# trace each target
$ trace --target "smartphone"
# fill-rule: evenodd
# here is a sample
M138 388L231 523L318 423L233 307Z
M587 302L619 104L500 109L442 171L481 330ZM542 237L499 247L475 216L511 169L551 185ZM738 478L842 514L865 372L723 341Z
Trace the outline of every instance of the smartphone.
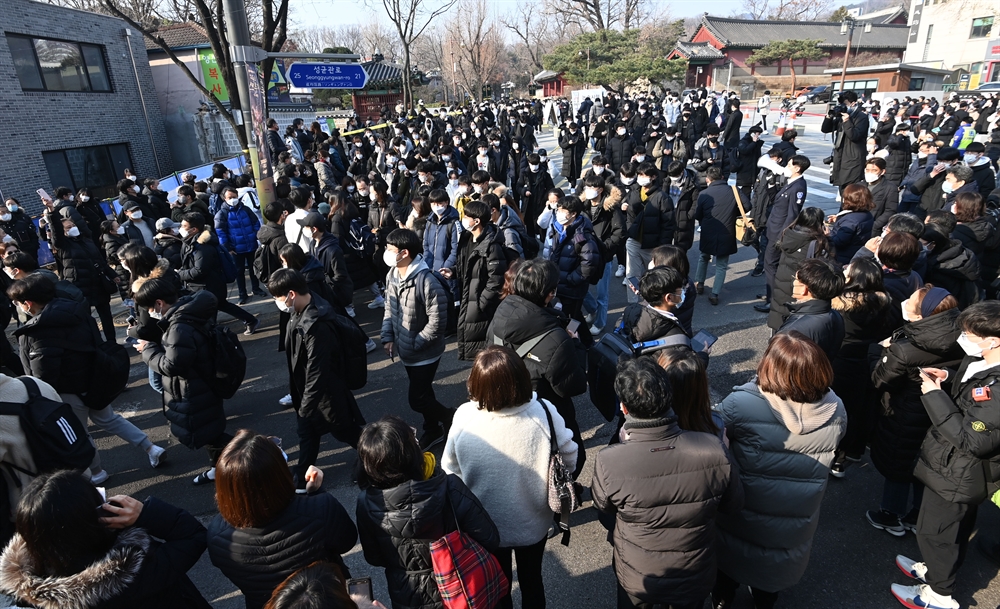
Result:
M636 294L640 294L639 287L639 278L635 277L627 277L627 283L631 290Z
M36 192L40 198L47 200L52 200L52 197L48 195L44 188L40 188L36 190Z
M137 321L135 316L133 315L129 315L126 319L126 321L129 326L135 326Z
M697 352L702 352L706 351L714 345L718 338L703 328L692 339L692 349Z
M353 596L357 595L368 601L374 600L373 595L372 581L370 577L366 577L362 578L352 578L347 580L347 586L349 595Z
M580 322L576 320L570 320L566 328L568 332L572 333L576 333L580 325Z

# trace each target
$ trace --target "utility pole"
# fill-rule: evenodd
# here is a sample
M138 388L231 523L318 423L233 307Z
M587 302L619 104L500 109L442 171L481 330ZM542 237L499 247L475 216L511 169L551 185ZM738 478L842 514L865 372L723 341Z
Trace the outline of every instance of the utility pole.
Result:
M264 123L266 116L253 117L255 106L259 114L265 114L266 103L263 86L257 73L256 62L260 60L257 52L262 50L252 46L244 0L223 0L228 40L231 42L231 54L233 62L234 75L237 85L240 109L239 115L234 118L246 129L247 151L254 169L256 187L262 209L275 200L274 180L264 132ZM254 94L255 99L251 99L251 78L255 79Z
M843 65L841 74L840 93L844 92L846 76L846 71L850 54L853 35L854 30L857 23L856 19L849 14L842 23L841 28L841 35L847 34L848 38L845 52Z

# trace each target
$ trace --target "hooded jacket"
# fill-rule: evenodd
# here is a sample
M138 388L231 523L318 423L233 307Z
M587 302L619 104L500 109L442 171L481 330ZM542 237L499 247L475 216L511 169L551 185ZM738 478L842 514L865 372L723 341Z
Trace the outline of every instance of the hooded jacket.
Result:
M69 237L65 235L61 221L49 224L55 250L54 254L62 264L61 278L74 284L92 304L99 302L109 302L110 294L104 287L102 276L112 280L118 276L107 264L102 254L90 235L84 234L85 224L81 218L81 223L77 224L82 233L76 237Z
M734 188L721 180L709 184L699 195L695 218L701 224L700 251L704 254L724 257L737 253L736 221L740 214ZM735 192L742 196L738 188ZM750 203L746 201L744 208Z
M525 257L523 239L527 236L524 225L514 208L504 204L500 206L499 216L495 224L500 236L508 260L512 260Z
M150 496L146 501L134 526L121 531L108 553L75 575L47 577L36 572L23 538L17 534L0 557L0 589L41 609L211 609L211 605L205 600L186 574L196 563L206 548L205 528L189 513Z
M185 239L181 249L181 268L177 270L180 278L191 291L196 292L204 290L209 292L219 300L225 300L227 293L227 287L218 250L218 240L212 231L207 228L195 237L189 237Z
M676 226L673 239L674 244L687 251L693 244L695 229L695 216L699 191L696 172L686 167L678 180L675 184L674 178L667 176L663 181L663 191L672 201Z
M12 332L19 342L21 362L25 373L49 384L60 393L79 395L88 392L93 372L93 353L101 340L98 335L96 324L90 314L90 305L61 298L55 298L46 305L39 314L32 317L24 324Z
M762 392L753 382L737 387L718 407L729 438L734 470L738 469L745 495L742 512L721 515L718 520L718 568L740 583L771 592L777 592L795 585L806 570L835 451L845 432L847 416L843 403L831 390L816 403L798 403Z
M581 300L585 297L593 277L599 275L605 266L590 219L583 214L579 214L570 225L564 227L565 233L554 235L554 243L549 259L558 267L560 275L557 295L563 299ZM550 231L555 232L554 226Z
M673 410L668 410L662 418L641 420L628 415L624 427L628 440L601 449L596 458L591 486L594 508L616 516L611 538L614 549L614 569L619 584L631 595L649 603L686 605L703 599L709 594L716 578L717 514L738 511L743 504L743 490L728 453L719 438L710 434L681 430Z
M226 426L226 418L222 399L215 394L208 381L214 374L215 366L209 334L217 314L217 299L206 289L191 295L182 297L164 314L159 326L164 330L161 343L150 343L142 352L142 357L151 370L162 375L164 413L169 422L173 435L188 448L197 449L224 433Z
M331 232L325 232L318 241L312 240L310 246L310 254L318 260L325 273L325 280L333 297L329 304L344 308L351 306L353 299L354 285L346 263L345 256L339 240Z
M439 278L434 275L419 255L410 262L406 278L400 278L398 269L390 269L386 279L385 292L386 303L381 329L381 340L383 344L390 342L394 343L394 350L404 365L413 365L435 361L444 353L445 337L448 318L448 290Z
M341 555L351 550L357 542L357 529L344 507L330 493L318 492L309 496L295 495L285 509L272 521L255 527L235 528L217 514L209 524L207 535L209 557L215 566L242 591L247 609L262 609L276 589L289 575L319 560L331 562L341 568L345 578L350 577Z
M956 308L915 321L906 323L892 335L889 347L885 349L872 374L875 389L882 392L881 408L872 440L870 456L874 466L886 479L897 482L909 482L913 480L913 472L922 442L931 423L921 401L921 378L918 370L923 367L956 368L964 356L964 352L956 342L961 330L956 322L960 310Z
M921 401L931 421L931 427L923 441L914 474L925 486L946 501L974 505L981 503L997 491L1000 478L1000 394L990 391L982 402L973 398L974 388L995 386L1000 377L1000 368L992 367L972 375L966 380L962 381L970 364L980 362L982 358L965 356L955 373L949 375L950 391L935 390L923 395Z
M254 252L257 247L257 233L261 226L256 214L237 199L237 205L224 204L217 214L214 221L217 234L222 246L227 250L239 254L246 254Z
M437 270L443 268L454 268L458 249L459 239L462 230L458 211L453 207L449 205L441 216L433 213L429 216L424 230L423 243L424 260L428 267Z
M128 327L127 334L131 337L157 343L162 341L163 329L156 320L149 316L148 310L144 307L136 307L137 324ZM145 282L157 278L162 278L170 282L177 291L180 297L190 295L189 291L185 289L176 271L172 269L171 263L166 259L161 258L147 277L140 277L135 279L130 286L133 296Z
M472 232L464 230L457 245L456 263L453 270L461 296L457 330L459 359L470 360L485 346L487 329L499 303L507 262L496 227L491 224L486 224L478 241L474 240Z
M675 320L659 311L644 303L632 303L626 307L621 320L622 332L633 343L643 342L681 335L690 337L681 324L679 320Z
M762 157L761 152L764 144L763 140L759 139L755 142L751 135L748 131L739 141L732 144L738 149L740 168L737 173L736 186L748 187L753 185L758 171L758 160ZM741 112L738 110L732 115L741 116Z
M834 248L836 261L842 265L848 264L858 250L871 238L873 231L873 218L872 213L865 211L850 211L837 214L836 220L830 230L830 243Z
M625 243L625 217L621 210L624 194L620 188L606 181L604 188L604 194L600 201L589 202L581 190L580 197L584 204L584 213L590 219L595 237L603 242L608 252L617 252Z
M263 249L261 255L267 258L263 268L270 274L282 267L281 259L278 253L288 243L283 226L268 221L257 231L257 239ZM258 277L262 283L266 285L269 277L267 276Z
M546 335L532 351L523 358L532 380L532 386L539 398L558 404L568 402L574 396L583 394L587 389L587 355L579 341L572 339L565 330L568 320L550 307L542 307L516 294L510 294L502 300L487 331L487 344L493 344L498 340L515 349L537 336Z
M996 174L993 169L990 159L985 157L981 158L971 167L973 171L973 181L975 181L979 194L982 196L984 201L996 187Z
M823 253L817 251L818 243L814 234L808 229L801 227L789 227L781 236L774 246L780 251L779 263L776 271L770 304L771 308L768 318L767 325L774 330L778 330L790 314L787 305L792 302L792 285L794 277L801 262L810 257L814 257Z
M366 488L358 496L356 514L359 536L366 562L374 567L384 567L392 609L444 609L432 569L429 547L431 543L458 528L490 552L497 551L500 541L498 530L480 501L457 476L439 473L424 481L408 481L389 489Z
M180 268L182 261L181 253L183 246L183 240L178 236L173 234L157 233L154 237L154 242L153 251L162 259L166 259L173 268Z
M964 309L979 300L979 293L980 265L978 260L969 249L965 248L959 239L949 239L938 244L929 253L927 263L926 282L946 289L959 300L959 308Z
M899 197L898 184L889 180L887 172L876 182L868 185L870 191L876 207L871 213L873 217L873 224L870 236L875 237L880 236L883 228L891 217L897 212Z
M911 161L913 156L911 152L911 143L908 137L896 134L889 137L886 147L889 151L889 155L886 159L886 163L887 167L884 179L892 185L898 196L898 189L903 181L906 177L911 166Z

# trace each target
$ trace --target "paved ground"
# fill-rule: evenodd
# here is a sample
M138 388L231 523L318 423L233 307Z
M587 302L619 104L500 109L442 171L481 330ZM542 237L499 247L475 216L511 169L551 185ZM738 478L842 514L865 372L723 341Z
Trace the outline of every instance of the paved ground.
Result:
M791 609L830 607L868 609L899 607L889 592L889 584L906 580L892 564L896 553L919 556L914 536L896 538L871 528L864 519L865 510L878 507L882 479L867 460L850 469L845 479L830 481L810 562L802 582L782 594L779 606ZM212 487L192 487L190 480L207 466L205 453L189 451L169 436L157 395L147 386L145 367L141 363L133 367L133 382L116 407L167 449L163 466L151 471L144 454L115 437L96 434L110 477L107 483L109 494L125 493L141 498L152 494L189 510L207 522L216 514ZM713 394L717 400L750 377L769 335L762 316L752 310L754 295L763 288L763 279L749 277L754 251L743 247L733 258L720 306L712 308L704 297L696 303L695 328L707 328L720 338L714 348L710 370ZM287 392L284 356L276 351L277 313L271 299L255 300L248 308L264 318L263 330L244 341L250 358L246 385L227 405L230 432L245 427L280 436L289 455L296 459L297 447L293 412L279 408L276 401ZM551 542L544 566L549 606L555 609L614 607L614 576L610 568L611 548L590 504L574 515L572 545L567 548ZM392 364L380 349L370 355L369 383L356 397L369 421L391 412L417 423L405 402L405 375L399 362ZM1000 579L997 567L972 549L959 574L957 596L963 607L992 608L1000 606ZM350 482L355 459L353 451L327 437L318 463L326 473L326 488L353 512L357 490ZM836 211L835 190L826 182L827 169L820 161L831 149L816 129L808 128L799 145L816 165L807 174L810 189L807 203ZM216 608L235 609L244 607L239 593L205 557L191 570L191 577ZM596 452L607 443L612 429L583 396L576 401L589 459L581 481L588 485ZM453 343L443 358L437 382L439 400L455 407L464 401L468 364L458 361ZM345 559L355 576L372 575L378 600L387 600L383 571L367 566L357 545ZM364 293L357 292L358 320L370 335L377 337L381 313L367 309ZM988 504L981 509L976 537L983 532L1000 533L1000 511ZM612 319L616 319L625 304L624 288L612 282ZM561 158L547 130L540 140L557 167ZM739 607L750 607L749 594L741 593Z

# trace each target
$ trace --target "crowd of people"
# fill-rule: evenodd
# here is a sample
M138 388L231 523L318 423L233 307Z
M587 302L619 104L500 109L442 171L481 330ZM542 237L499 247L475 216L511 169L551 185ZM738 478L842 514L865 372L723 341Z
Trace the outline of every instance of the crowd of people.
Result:
M0 402L67 404L77 421L58 420L56 439L37 432L39 424L0 410L3 469L6 548L0 558L0 590L35 607L209 607L185 573L203 553L242 591L248 609L382 606L348 594L345 555L359 540L367 563L384 570L392 608L443 607L434 542L458 530L497 564L498 607L510 607L514 560L522 608L547 606L542 566L548 539L568 535L566 507L590 502L609 531L619 607L731 608L742 585L758 609L773 608L806 571L828 479L845 477L866 452L884 481L882 501L864 514L870 526L896 537L915 532L921 557L894 557L911 581L890 590L905 607L958 608L953 592L980 506L1000 482L1000 398L990 391L1000 377L1000 192L994 179L1000 142L996 99L888 99L878 108L845 91L824 117L822 130L834 137L828 164L842 210L830 216L810 203L805 173L818 164L799 152L793 128L764 151L770 96L760 98L748 128L736 93L701 90L589 98L577 109L561 103L554 135L562 154L559 174L539 142L543 105L516 99L414 112L389 124L331 133L298 119L284 129L269 119L266 145L274 168L277 199L262 206L252 178L215 165L211 182L186 174L172 201L155 180L119 182L120 213L108 217L88 192L59 188L44 203L40 233L16 199L0 205L4 289L0 308L7 325L16 314L18 351L0 341ZM187 512L158 500L101 495L109 474L92 448L76 468L47 468L60 433L72 445L91 444L88 421L144 450L153 468L166 457L143 432L98 399L102 360L118 346L110 303L116 293L130 313L125 341L140 354L174 436L189 449L206 448L209 463L192 483L214 484L219 513L206 528ZM218 322L222 311L254 334L263 321L240 306L257 297L274 300L280 336L289 390L279 403L295 412L299 455L292 466L279 438L227 428L225 402L239 386L239 339ZM730 260L742 244L758 251L753 277L765 276L757 305L772 333L752 378L714 405L709 388L711 343L692 332L696 299L720 305ZM613 379L615 433L595 457L589 488L580 479L587 456L573 399L593 389L595 364L613 344L626 344ZM354 393L366 383L368 355L380 347L406 370L408 408L369 424ZM316 460L325 434L357 451L355 517L323 488ZM452 338L460 360L471 362L466 404L443 404L434 393L438 367ZM377 342L356 323L356 305L383 312ZM622 280L628 304L617 321L608 316L613 277ZM56 272L38 266L39 239L49 241ZM1000 563L1000 543L986 535L979 547ZM563 487L563 507L555 509L550 494ZM235 282L239 302L226 299Z

